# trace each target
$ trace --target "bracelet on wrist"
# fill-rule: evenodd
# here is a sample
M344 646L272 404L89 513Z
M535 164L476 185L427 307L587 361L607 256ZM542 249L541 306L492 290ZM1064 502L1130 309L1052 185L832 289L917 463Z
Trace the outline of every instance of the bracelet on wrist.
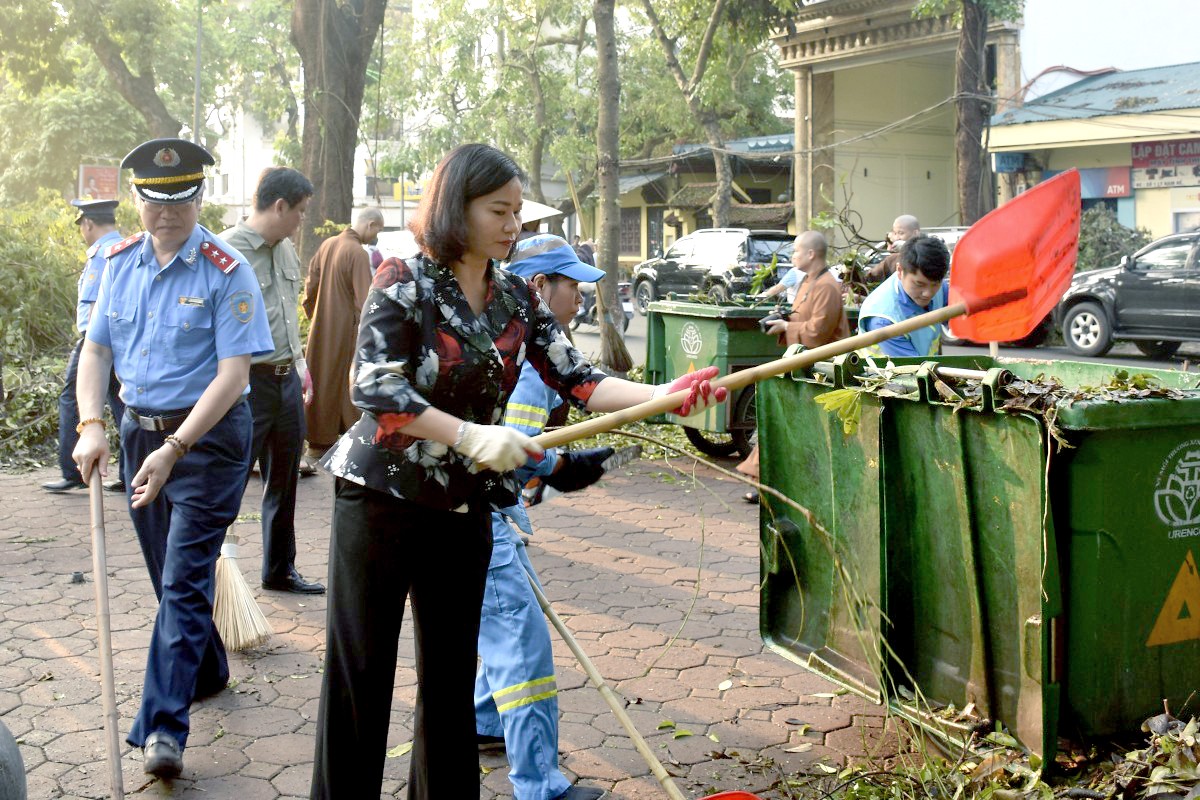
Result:
M471 423L463 420L459 425L454 443L452 446L453 449L457 449L461 445L468 427Z
M101 427L106 429L106 423L101 417L93 417L81 421L77 424L75 429L77 434L82 434L84 427L93 424L99 424Z
M169 434L164 438L164 442L171 445L175 450L179 458L185 457L190 450L190 445L186 444L173 434Z

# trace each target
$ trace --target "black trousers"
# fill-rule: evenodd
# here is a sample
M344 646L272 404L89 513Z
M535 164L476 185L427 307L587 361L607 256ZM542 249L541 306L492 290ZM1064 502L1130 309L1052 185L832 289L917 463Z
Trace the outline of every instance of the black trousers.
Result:
M381 787L394 684L398 641L406 598L411 600L415 638L418 687L408 789L408 800L452 800L479 797L479 770L473 695L481 605L492 545L487 504L475 502L466 514L437 510L337 479L329 555L327 645L318 720L311 799L379 798Z
M60 393L58 404L59 414L59 446L58 453L60 469L63 478L69 480L82 481L79 471L72 458L73 451L78 441L79 435L76 430L76 426L80 421L77 403L77 378L79 358L84 339L80 338L70 355L63 387ZM108 404L111 409L118 434L122 425L125 407L119 396L121 386L114 371L110 369L110 380L107 395ZM125 479L124 460L118 457L119 477L123 483Z
M249 401L253 416L253 435L250 464L259 463L264 485L261 510L263 541L262 582L288 578L294 565L296 553L295 530L295 513L298 473L306 432L302 390L299 377L293 368L285 376L276 376L258 366L252 366L250 372L250 390Z

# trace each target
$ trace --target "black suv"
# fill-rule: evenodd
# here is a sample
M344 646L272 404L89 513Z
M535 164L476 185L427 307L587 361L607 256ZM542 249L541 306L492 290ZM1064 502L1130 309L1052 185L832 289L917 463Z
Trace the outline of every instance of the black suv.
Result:
M794 235L785 231L721 228L698 230L679 239L665 253L637 265L632 276L635 309L644 316L651 301L670 292L681 294L702 293L717 303L748 292L753 276L760 267L772 265L791 265ZM765 289L776 281L773 274L764 284Z
M1173 354L1183 341L1200 341L1200 231L1162 237L1130 257L1123 257L1118 266L1084 272L1075 275L1069 288L1055 310L1055 323L1061 327L1066 345L1074 353L1085 356L1099 356L1107 352L1115 340L1132 340L1143 354L1153 357L1167 357Z

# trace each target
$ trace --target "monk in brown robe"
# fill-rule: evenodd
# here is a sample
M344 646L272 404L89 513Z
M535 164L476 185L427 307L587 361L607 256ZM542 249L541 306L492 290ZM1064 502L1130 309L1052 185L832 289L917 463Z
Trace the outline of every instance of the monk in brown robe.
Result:
M827 264L827 243L823 234L817 231L806 231L796 238L792 258L793 266L806 275L797 288L790 315L785 319L774 321L765 333L778 336L782 345L801 344L810 349L827 344L849 336L848 322L845 313L841 286L829 271ZM759 451L757 445L745 460L736 467L737 471L759 479ZM758 492L752 491L744 495L747 502L758 503Z
M350 400L349 372L353 359L361 311L371 284L370 258L363 246L374 244L385 223L379 209L369 208L359 213L351 227L323 242L308 267L303 308L311 323L305 355L313 384L313 399L305 409L309 447L308 458L318 458L361 416Z

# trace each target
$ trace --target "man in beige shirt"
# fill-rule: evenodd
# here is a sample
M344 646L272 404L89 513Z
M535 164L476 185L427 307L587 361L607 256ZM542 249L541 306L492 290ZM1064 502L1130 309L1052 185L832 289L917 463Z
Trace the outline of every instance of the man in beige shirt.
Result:
M294 168L270 167L261 174L254 198L254 206L247 220L224 232L221 236L248 259L260 284L275 350L251 359L249 400L253 416L253 435L250 464L260 463L264 487L262 506L263 555L261 578L263 588L305 594L324 594L324 585L304 580L295 567L295 511L297 482L306 431L304 406L313 391L300 340L297 310L301 275L299 258L289 237L297 230L314 190L310 181Z
M766 333L779 336L783 345L800 344L811 349L849 336L848 322L845 314L841 286L829 271L827 264L827 241L819 231L806 231L796 238L792 260L793 266L806 276L799 286L789 317L772 322Z
M788 317L774 322L767 328L766 333L778 336L783 345L801 344L810 349L827 344L849 336L848 322L845 313L841 286L829 271L827 264L827 241L819 231L807 231L796 237L792 259L793 267L804 274ZM759 476L759 452L757 444L750 454L736 469L758 480ZM744 494L746 502L756 503L760 500L757 490Z

